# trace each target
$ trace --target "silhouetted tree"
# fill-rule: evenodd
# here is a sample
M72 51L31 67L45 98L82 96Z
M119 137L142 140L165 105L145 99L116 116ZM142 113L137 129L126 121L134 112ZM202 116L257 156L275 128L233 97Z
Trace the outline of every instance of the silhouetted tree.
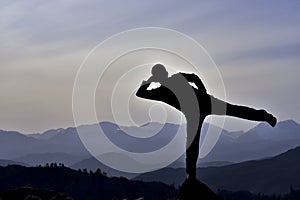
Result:
M100 168L97 168L96 172L95 170L95 174L99 175L102 174Z

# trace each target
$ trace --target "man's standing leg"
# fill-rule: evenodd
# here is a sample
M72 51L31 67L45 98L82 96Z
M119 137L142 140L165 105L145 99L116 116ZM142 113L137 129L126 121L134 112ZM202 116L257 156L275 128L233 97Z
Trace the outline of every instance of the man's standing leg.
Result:
M200 135L202 124L204 120L200 120L197 127L198 128L192 127L195 126L193 123L194 122L188 121L189 119L187 118L187 132L186 151L186 173L188 174L188 178L196 178L196 174L197 162L199 154L199 145Z

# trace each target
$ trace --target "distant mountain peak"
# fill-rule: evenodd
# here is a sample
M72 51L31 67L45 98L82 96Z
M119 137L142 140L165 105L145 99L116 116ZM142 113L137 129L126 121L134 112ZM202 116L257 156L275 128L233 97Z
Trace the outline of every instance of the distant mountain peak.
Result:
M286 121L282 121L278 122L276 126L274 127L278 126L277 127L285 128L298 127L300 126L300 124L293 120L284 120Z

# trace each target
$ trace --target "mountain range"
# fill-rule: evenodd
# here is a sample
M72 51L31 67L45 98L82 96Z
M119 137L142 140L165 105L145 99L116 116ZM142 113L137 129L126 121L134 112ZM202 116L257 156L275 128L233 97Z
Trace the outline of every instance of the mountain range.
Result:
M62 166L36 167L27 167L16 165L12 165L4 167L0 167L0 198L7 199L26 199L24 198L12 198L10 194L10 198L3 198L3 192L7 197L6 191L26 186L28 188L37 188L41 190L48 190L55 191L61 194L67 194L73 199L77 200L86 199L90 200L107 199L152 199L163 200L170 199L178 195L178 191L174 187L161 183L146 183L139 181L132 181L125 178L108 177L99 170L94 172L80 171L75 170ZM30 193L25 195L33 194L38 197L45 196L45 192L40 191L38 192L31 189ZM53 198L49 197L42 199L67 199L60 197ZM39 198L25 198L28 199L41 199ZM16 193L18 191L10 191Z
M145 182L133 180L128 180L125 178L108 177L100 170L93 171L81 170L75 170L59 165L53 165L41 167L27 167L16 165L12 165L4 167L0 167L0 199L37 200L43 199L54 200L68 200L87 199L91 200L95 199L128 199L137 200L150 199L165 200L194 199L201 199L245 200L298 200L300 197L300 190L295 190L292 186L289 193L282 195L269 195L252 193L248 191L238 191L218 190L216 195L204 184L198 180L194 180L186 181L179 190L171 186L162 183L154 182Z
M212 167L198 168L197 170L198 178L214 190L221 189L232 191L246 190L254 193L273 194L273 193L280 194L288 193L291 189L291 187L296 188L300 188L300 147L298 147L273 157L261 160L248 161L219 167ZM150 182L157 181L178 186L182 184L186 177L185 170L184 168L165 168L157 171L145 173L134 178L134 180L140 180Z
M33 166L38 165L42 165L52 162L59 162L71 167L93 169L106 167L101 163L96 161L86 149L81 141L76 129L71 127L64 129L57 129L49 130L43 133L31 134L26 135L15 131L8 131L0 130L0 159L8 160L22 163ZM255 127L246 132L241 131L235 132L231 132L223 130L216 126L210 125L210 130L215 131L221 131L220 137L215 146L209 154L198 162L200 167L209 166L218 166L241 162L249 160L260 159L271 157L296 147L300 145L300 124L290 120L279 122L274 128L264 123L260 123ZM141 153L156 150L169 143L177 132L179 125L167 123L163 125L158 123L149 123L139 127L132 126L122 127L110 122L99 122L109 139L118 146L126 150ZM144 135L148 130L159 130L157 134L146 139L134 137L125 133L128 132ZM174 168L184 167L184 155L169 166ZM115 175L123 175L127 176L128 174L117 173L116 171L107 167L108 174ZM208 124L204 124L202 131L203 137L206 133ZM93 125L85 125L88 127Z

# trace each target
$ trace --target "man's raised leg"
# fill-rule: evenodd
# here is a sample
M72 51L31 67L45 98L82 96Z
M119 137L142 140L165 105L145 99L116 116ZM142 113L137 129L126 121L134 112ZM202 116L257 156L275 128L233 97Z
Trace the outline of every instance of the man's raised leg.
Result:
M256 109L244 106L236 105L231 104L218 99L212 96L211 97L211 101L212 107L211 114L222 115L226 115L240 118L255 121L264 121L268 123L273 127L277 124L277 119L271 114L264 110L256 110Z

